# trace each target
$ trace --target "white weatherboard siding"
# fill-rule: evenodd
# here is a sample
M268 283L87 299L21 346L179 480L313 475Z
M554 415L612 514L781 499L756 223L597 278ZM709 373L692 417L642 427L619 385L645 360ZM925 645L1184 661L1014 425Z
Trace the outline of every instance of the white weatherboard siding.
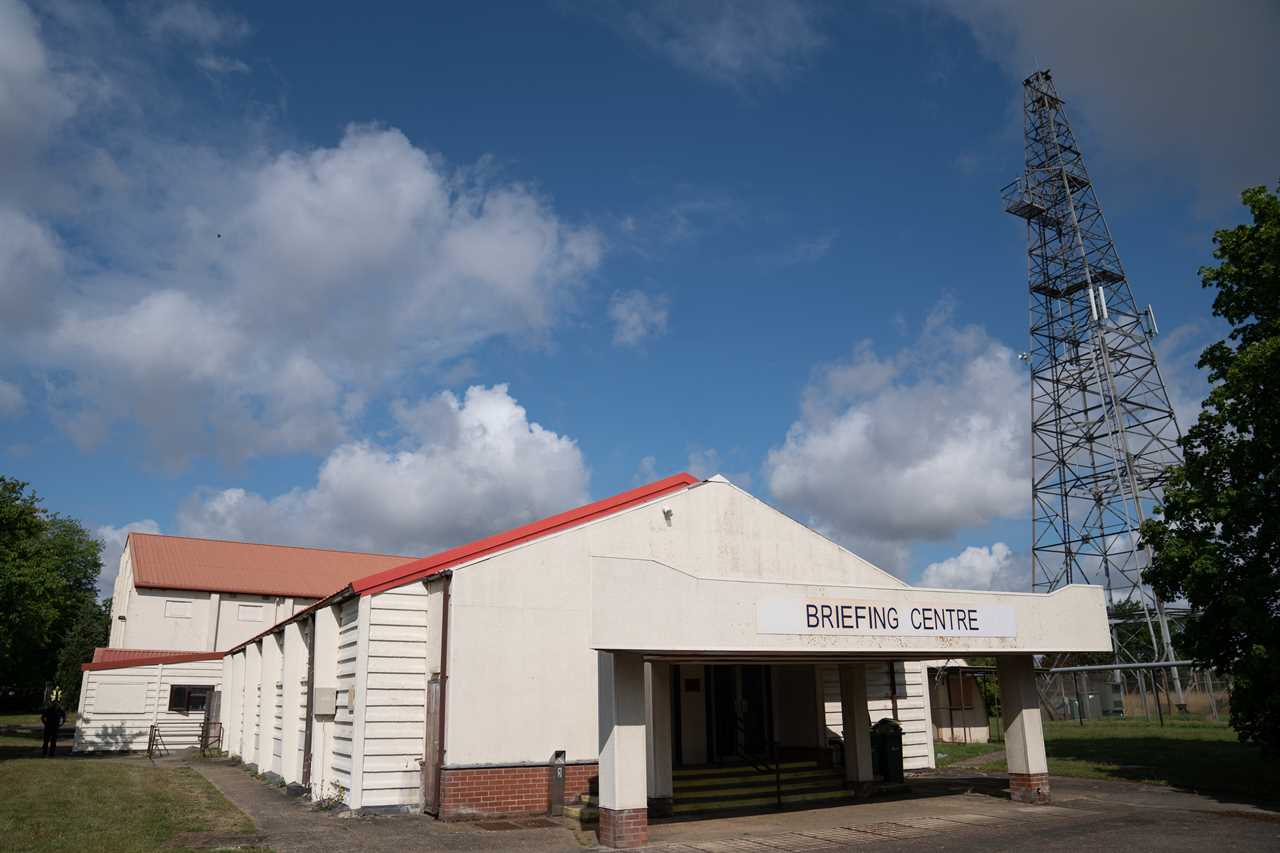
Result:
M935 766L931 727L926 699L923 662L895 662L898 720L903 726L903 756L905 769L925 769ZM866 664L868 714L872 724L883 718L895 716L889 689L888 663L871 661ZM843 736L843 731L838 667L834 665L819 665L819 673L823 694L826 727L830 735Z
M361 801L363 806L415 806L421 803L421 776L420 761L424 753L425 698L428 656L428 594L419 582L372 596L370 600L368 669L366 677L364 737L364 761L362 770Z
M165 749L172 750L198 745L198 724L203 718L203 714L185 714L168 711L170 688L175 685L204 685L221 687L223 668L220 660L213 660L84 671L82 681L82 695L74 745L74 751L146 750L151 724L160 724Z
M353 780L356 751L356 732L354 707L357 690L357 672L364 649L360 649L359 598L343 602L339 613L337 647L337 712L333 720L332 781L346 792L344 798L349 806L355 807L350 798L354 788ZM363 685L359 685L359 693L363 693Z

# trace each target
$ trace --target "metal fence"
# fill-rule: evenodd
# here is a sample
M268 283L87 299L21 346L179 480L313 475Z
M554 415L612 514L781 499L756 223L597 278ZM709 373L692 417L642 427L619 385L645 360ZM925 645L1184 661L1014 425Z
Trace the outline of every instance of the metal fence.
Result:
M1038 682L1042 708L1050 719L1086 721L1125 718L1143 718L1163 723L1167 719L1228 720L1230 711L1230 682L1208 670L1191 666L1147 665L1129 665L1114 666L1060 667L1043 672Z
M196 748L204 755L216 754L222 750L222 724L217 721L200 719L188 721L169 722L150 725L147 749L148 757L153 758L170 754L176 750Z

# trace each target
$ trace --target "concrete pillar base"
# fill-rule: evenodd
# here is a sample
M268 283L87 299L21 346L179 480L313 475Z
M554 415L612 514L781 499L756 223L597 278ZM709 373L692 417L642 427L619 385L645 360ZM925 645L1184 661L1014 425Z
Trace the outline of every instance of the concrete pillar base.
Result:
M632 848L644 845L648 839L647 825L648 821L647 808L617 810L601 807L599 812L598 839L603 846L614 848Z
M1049 804L1051 800L1048 775L1041 773L1009 773L1009 786L1011 801L1033 804Z

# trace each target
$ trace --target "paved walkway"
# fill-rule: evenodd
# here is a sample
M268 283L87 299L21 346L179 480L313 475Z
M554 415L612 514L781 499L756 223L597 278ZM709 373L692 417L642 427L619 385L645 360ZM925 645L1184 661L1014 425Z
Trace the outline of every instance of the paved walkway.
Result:
M1052 778L1055 806L1029 806L1013 803L1001 796L1006 781L1000 776L952 771L924 780L913 780L911 796L831 808L651 826L651 853L764 853L866 850L878 853L912 850L1048 850L1115 849L1177 851L1280 849L1280 805L1270 808L1219 800L1163 787L1116 782Z
M488 830L469 824L440 822L424 815L402 814L358 817L346 812L324 812L299 799L286 797L281 791L251 777L246 771L228 763L196 760L190 765L203 775L233 803L255 821L263 844L280 853L404 853L412 850L435 851L572 851L580 853L583 849L574 832L562 825Z
M1000 796L1005 781L999 776L951 771L926 780L912 780L912 795L837 807L704 820L667 821L650 826L650 853L765 853L873 850L878 853L926 849L1045 850L1115 849L1177 851L1280 849L1280 806L1268 807L1214 799L1158 786L1052 778L1055 806L1017 805ZM357 853L361 851L581 851L594 847L595 839L544 820L491 822L492 830L481 824L439 822L418 814L361 817L318 811L226 763L194 761L192 765L257 822L260 843L282 853Z

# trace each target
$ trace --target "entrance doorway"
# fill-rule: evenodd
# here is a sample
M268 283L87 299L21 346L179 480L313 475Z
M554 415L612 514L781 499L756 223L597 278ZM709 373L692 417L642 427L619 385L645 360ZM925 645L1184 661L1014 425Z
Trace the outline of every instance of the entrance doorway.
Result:
M769 667L765 665L746 664L742 665L711 665L707 667L707 683L708 753L712 763L738 762L748 758L765 756L769 751L772 729L772 681Z

